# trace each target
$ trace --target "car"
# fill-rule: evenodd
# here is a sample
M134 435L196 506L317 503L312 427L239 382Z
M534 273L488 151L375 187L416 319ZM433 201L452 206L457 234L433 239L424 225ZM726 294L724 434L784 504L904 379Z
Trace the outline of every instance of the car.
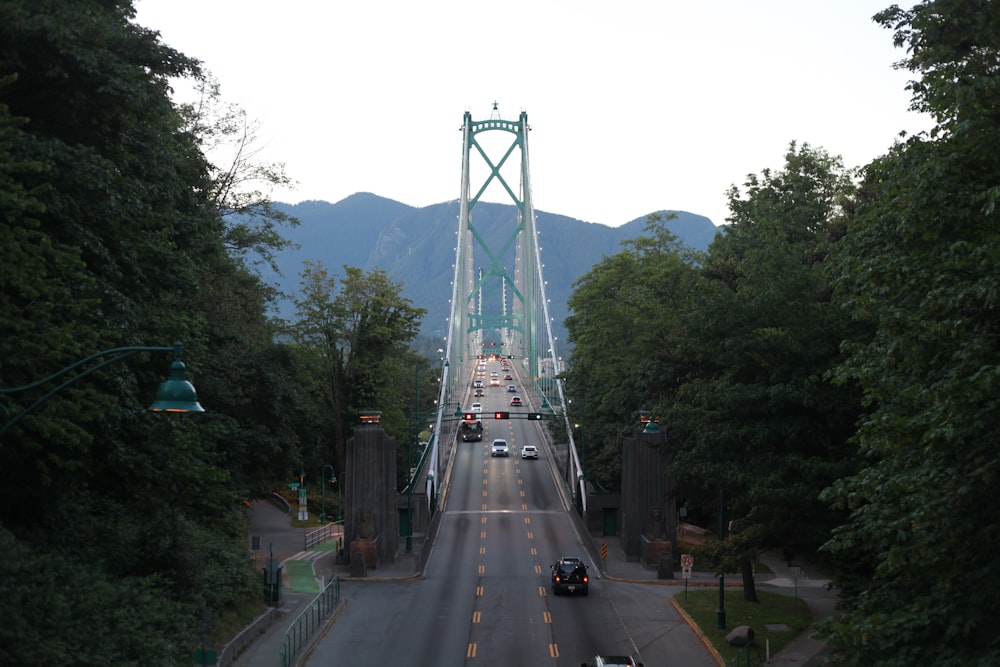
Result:
M473 388L483 388L484 386L483 380L479 379L475 379L473 383Z
M577 593L587 596L589 591L589 577L587 573L587 567L580 558L565 556L551 566L551 583L554 596L563 593Z
M536 446L532 445L523 445L521 452L521 459L538 459L538 450Z
M485 396L485 392L483 388L476 388L474 392L474 396L477 397L483 397Z
M599 655L585 663L581 663L581 667L643 667L643 663L638 662L630 656Z
M490 376L492 377L496 377L498 376L498 372L494 370L495 371L490 371Z
M500 456L505 457L509 457L509 447L507 441L503 439L496 439L492 441L491 450L491 457L496 457Z
M499 378L493 377L495 378L491 378L490 382L490 386L493 387L499 387L500 385Z
M507 392L512 393L517 391L516 385L512 384L509 384L507 388Z
M483 409L482 404L478 402L476 402L472 404L471 408L471 412L476 413L482 413Z
M513 377L510 373L506 373L503 379L508 381L513 379Z
M513 406L523 406L522 401L520 397L518 396L513 396L510 401L510 405Z

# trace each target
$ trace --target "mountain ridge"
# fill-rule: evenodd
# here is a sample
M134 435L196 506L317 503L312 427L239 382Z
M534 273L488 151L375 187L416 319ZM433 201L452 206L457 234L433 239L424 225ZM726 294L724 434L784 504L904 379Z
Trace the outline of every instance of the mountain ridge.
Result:
M402 294L418 307L428 309L421 328L424 335L438 337L446 334L460 202L453 200L418 208L368 192L358 192L334 203L309 199L296 204L276 203L275 208L301 221L298 226L285 228L281 234L294 245L276 254L275 260L281 275L264 268L259 272L266 283L276 286L286 297L277 302L277 316L293 320L294 308L289 296L298 291L299 275L306 260L322 263L333 276L342 277L344 264L368 270L383 269L393 281L402 282ZM567 302L574 283L605 257L620 252L621 242L642 236L648 215L615 228L544 211L534 212L555 336L565 342L563 321L568 314ZM502 247L517 228L517 208L513 205L479 201L470 212L473 226L491 249ZM666 225L686 247L705 251L719 229L706 217L683 211L655 211L676 214ZM479 267L481 248L474 249ZM512 248L509 259L513 267Z

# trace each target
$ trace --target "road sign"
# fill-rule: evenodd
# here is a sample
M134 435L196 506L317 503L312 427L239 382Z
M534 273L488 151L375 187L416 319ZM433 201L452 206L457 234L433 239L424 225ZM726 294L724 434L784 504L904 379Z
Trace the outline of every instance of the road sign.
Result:
M693 567L694 560L692 554L681 554L681 564L683 568L687 568L689 569Z
M687 580L691 579L692 573L692 568L689 566L682 566L682 578Z

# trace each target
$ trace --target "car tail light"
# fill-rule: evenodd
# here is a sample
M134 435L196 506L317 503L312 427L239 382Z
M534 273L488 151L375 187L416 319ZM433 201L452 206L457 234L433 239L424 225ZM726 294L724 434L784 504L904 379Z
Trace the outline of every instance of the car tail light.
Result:
M586 575L584 575L582 579L582 580L584 583L588 583L589 581L589 577Z

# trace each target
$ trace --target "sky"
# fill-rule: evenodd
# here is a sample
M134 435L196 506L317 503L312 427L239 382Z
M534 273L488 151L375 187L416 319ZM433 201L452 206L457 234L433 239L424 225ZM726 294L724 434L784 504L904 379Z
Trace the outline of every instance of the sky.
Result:
M689 211L723 225L728 214L726 191L765 169L781 170L790 143L807 144L843 158L846 168L862 166L886 152L900 135L930 128L929 118L909 111L911 72L892 68L906 53L892 45L892 33L870 19L892 3L887 0L619 0L599 3L589 0L426 0L135 0L138 24L160 32L162 42L199 61L219 81L224 102L239 105L258 126L260 160L282 163L297 186L271 191L275 202L336 201L364 191L419 208L460 198L463 120L466 110L474 121L489 119L494 112L511 121L527 113L531 191L535 209L614 227L659 210ZM512 203L500 194L483 199Z

